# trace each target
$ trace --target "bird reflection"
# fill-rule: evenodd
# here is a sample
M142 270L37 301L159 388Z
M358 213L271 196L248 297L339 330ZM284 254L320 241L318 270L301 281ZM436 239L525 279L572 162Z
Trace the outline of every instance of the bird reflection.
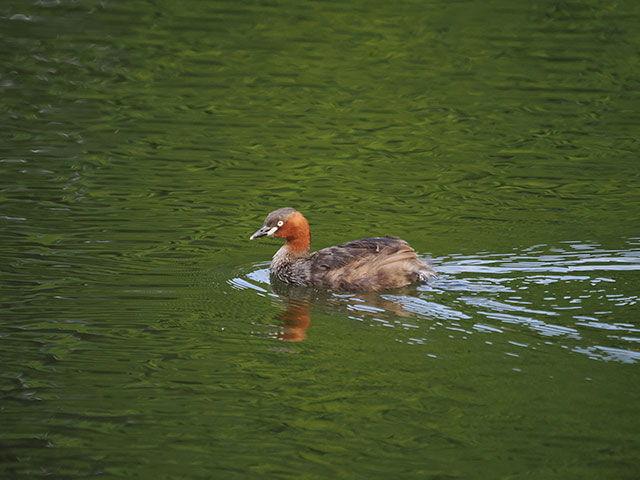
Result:
M275 318L276 323L282 330L278 333L277 338L287 341L294 342L303 341L306 337L306 331L310 324L311 316L311 294L308 288L285 284L278 281L271 281L271 290L285 302L285 311L278 314Z
M402 305L393 301L385 299L377 292L370 292L354 294L336 294L327 290L291 285L272 279L270 284L272 292L276 294L285 304L285 311L276 315L274 323L282 329L277 333L277 338L285 341L296 342L304 340L307 336L306 330L310 326L312 306L339 312L342 315L374 316L383 318L392 316L401 317L406 317L414 315L404 309ZM394 290L395 295L407 293L407 289Z
M276 316L277 324L283 329L278 334L279 339L292 342L303 341L306 337L306 331L310 324L311 312L311 304L307 301L301 300L297 301L292 299L287 299L286 304L286 310Z

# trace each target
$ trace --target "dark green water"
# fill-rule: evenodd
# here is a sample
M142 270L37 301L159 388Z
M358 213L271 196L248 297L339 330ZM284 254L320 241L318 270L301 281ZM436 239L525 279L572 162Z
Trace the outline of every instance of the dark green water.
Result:
M640 5L637 1L445 2L4 1L0 6L0 472L1 478L220 478L637 479L640 473ZM270 210L285 206L298 207L311 222L313 249L367 236L391 234L406 238L441 274L433 285L362 295L270 286L266 268L279 243L248 240Z

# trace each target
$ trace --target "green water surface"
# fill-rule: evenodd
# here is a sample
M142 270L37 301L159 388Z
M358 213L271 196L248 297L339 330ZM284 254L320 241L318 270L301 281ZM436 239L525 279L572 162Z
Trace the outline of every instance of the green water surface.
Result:
M0 10L0 478L449 479L638 479L640 474L640 9L638 1L271 1L3 1ZM393 234L406 239L441 275L433 284L371 294L288 288L269 283L268 262L279 246L277 239L248 240L271 209L295 206L310 219L313 249L368 236Z

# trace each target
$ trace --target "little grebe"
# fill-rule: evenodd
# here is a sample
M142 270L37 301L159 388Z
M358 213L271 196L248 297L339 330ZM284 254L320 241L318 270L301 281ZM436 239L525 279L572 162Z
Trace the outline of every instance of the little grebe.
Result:
M281 208L270 213L261 228L252 235L250 239L266 236L273 236L286 239L285 245L280 248L274 256L270 268L270 273L285 283L306 286L325 286L338 290L365 291L374 291L401 287L418 282L424 283L437 276L433 269L425 262L421 260L407 242L399 238L387 236L361 239L320 250L310 254L310 232L308 223L302 214L292 208Z

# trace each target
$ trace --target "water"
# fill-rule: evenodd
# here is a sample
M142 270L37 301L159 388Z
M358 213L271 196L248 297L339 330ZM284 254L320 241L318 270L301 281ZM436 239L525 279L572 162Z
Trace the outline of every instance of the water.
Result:
M640 322L640 205L638 61L640 7L634 2L402 2L188 2L8 1L0 6L1 43L0 242L0 470L2 477L109 478L638 478L640 444ZM279 245L274 239L248 240L270 210L285 206L298 207L311 222L313 249L366 236L392 234L407 239L441 274L433 284L370 295L269 285L267 263Z

